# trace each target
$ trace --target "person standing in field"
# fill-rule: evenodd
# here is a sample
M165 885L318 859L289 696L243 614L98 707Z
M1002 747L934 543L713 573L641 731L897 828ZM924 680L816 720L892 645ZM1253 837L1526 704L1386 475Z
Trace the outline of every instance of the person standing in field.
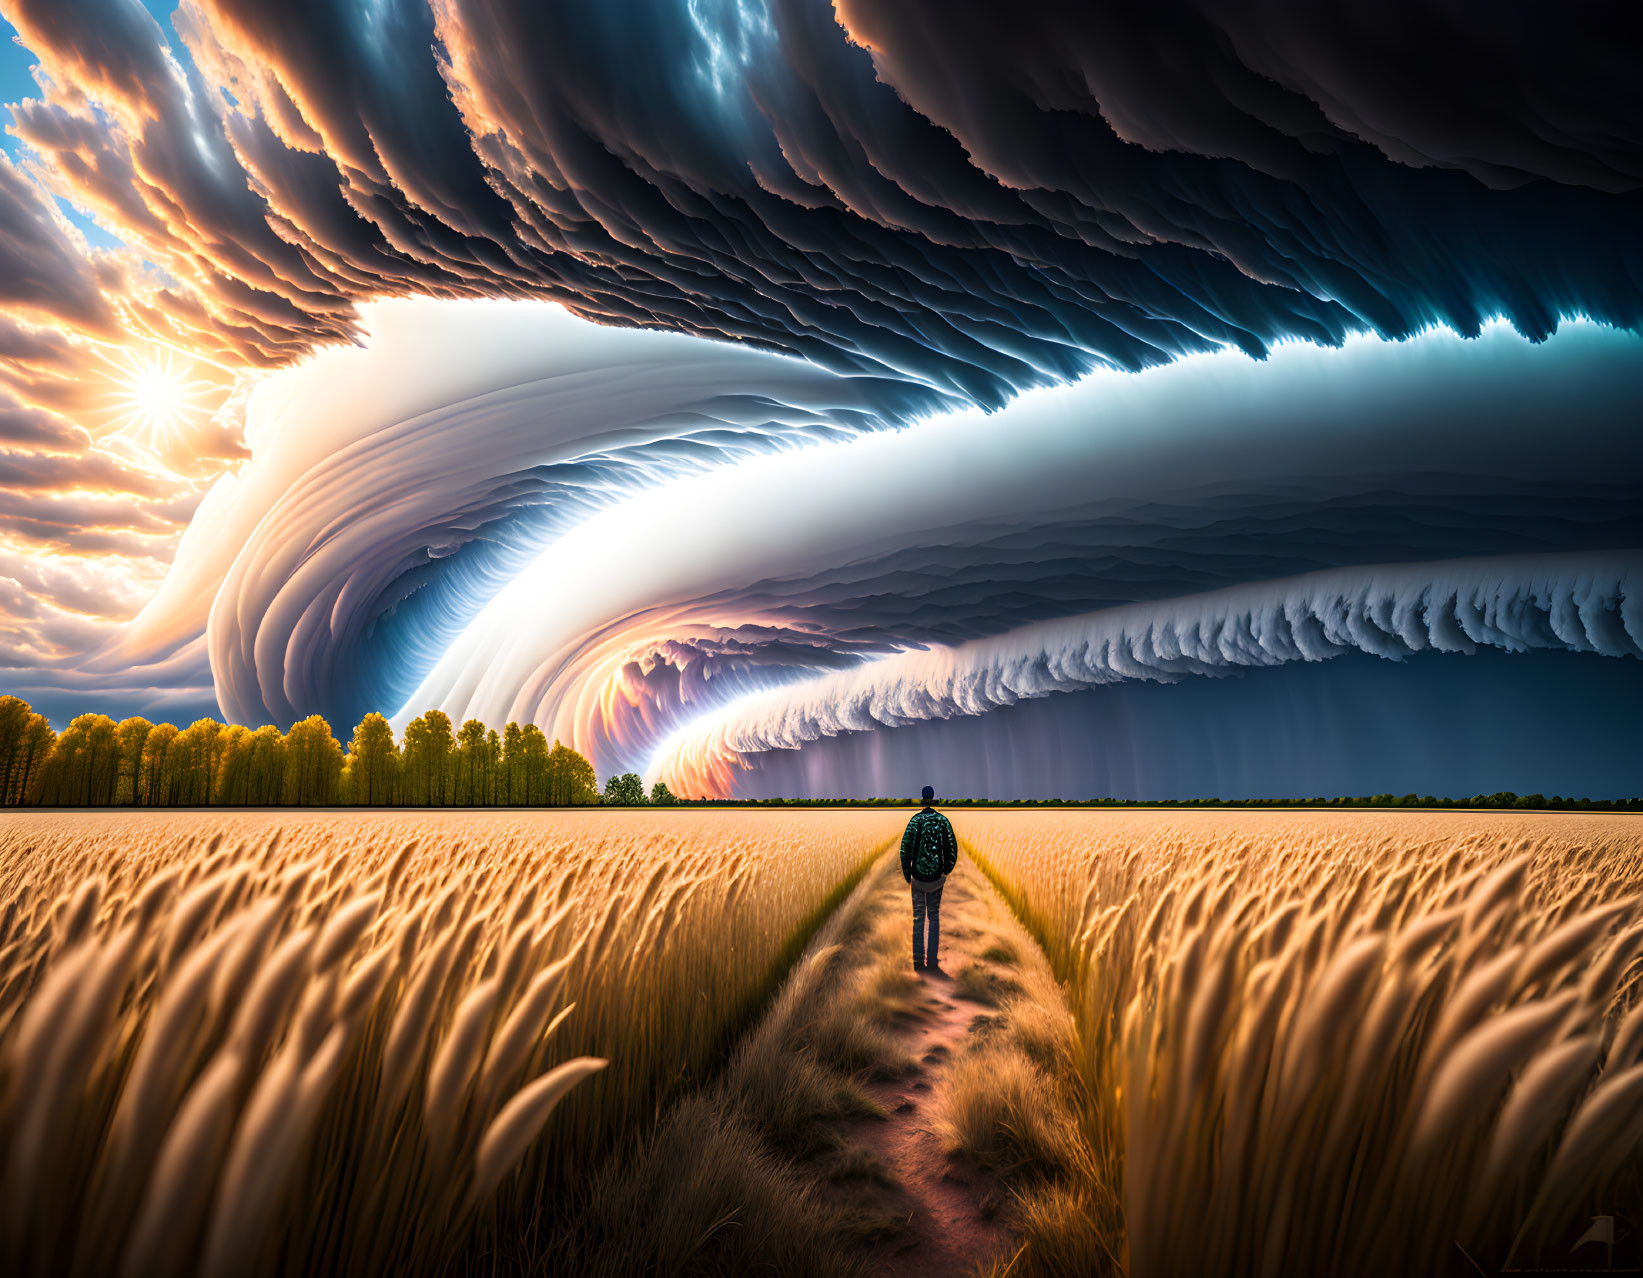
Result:
M946 876L954 870L958 855L956 838L948 819L933 808L934 788L927 785L922 790L923 808L910 819L902 837L900 857L904 878L911 886L913 918L912 948L914 969L940 971L938 959L940 897ZM926 918L929 922L927 943L925 936Z

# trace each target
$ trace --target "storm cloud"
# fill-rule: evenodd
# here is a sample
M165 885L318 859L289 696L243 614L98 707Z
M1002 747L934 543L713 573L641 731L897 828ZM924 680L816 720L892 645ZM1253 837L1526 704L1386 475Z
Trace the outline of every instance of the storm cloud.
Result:
M1258 355L1286 336L1334 344L1354 330L1403 337L1436 322L1470 335L1495 314L1539 340L1569 314L1630 326L1640 319L1639 23L1623 4L1583 4L1578 17L1512 4L1481 20L1469 5L1167 5L831 3L820 0L618 0L592 7L495 0L400 0L291 6L258 0L187 0L173 19L186 47L174 49L135 0L8 0L2 7L52 75L52 92L14 109L14 132L53 163L53 187L104 213L199 302L188 322L242 357L264 364L356 330L350 303L381 295L546 297L594 320L742 339L849 372L887 373L986 405L1102 365L1134 369L1230 343Z
M837 376L805 363L685 337L609 332L525 303L380 310L377 340L266 385L252 403L253 463L206 497L163 589L101 661L115 671L206 634L220 704L236 720L286 722L317 709L344 723L372 706L541 723L609 768L647 766L665 739L755 691L805 717L821 673L852 681L921 650L950 651L1078 616L1162 618L1208 591L1266 591L1276 579L1325 572L1328 600L1352 600L1393 571L1427 582L1435 562L1534 581L1547 554L1578 565L1643 543L1643 454L1632 405L1642 345L1637 337L1582 323L1535 347L1498 324L1472 343L1440 332L1399 344L1359 337L1340 350L1288 343L1260 364L1235 351L1199 356L1141 374L1109 372L1023 395L998 414L971 408L888 417L872 410L900 383ZM460 330L485 354L384 396L361 388L382 387ZM1635 656L1594 622L1590 633L1552 627L1554 647ZM1552 422L1565 422L1555 452L1544 445Z
M892 0L336 0L185 0L162 22L137 0L0 0L40 70L10 112L19 161L1 161L0 376L8 384L1 531L21 556L73 559L57 576L18 566L13 668L61 704L146 677L247 723L423 710L538 722L609 770L633 767L720 789L775 784L798 756L852 759L849 737L912 733L1058 691L1069 706L1111 682L1309 666L1315 657L1463 662L1506 687L1513 660L1636 664L1635 557L1643 541L1643 344L1643 28L1628 5L1302 4L1291 0L1153 5ZM205 361L221 407L155 467L128 466L93 424L85 352L126 340ZM98 553L139 565L98 604ZM113 237L93 248L64 210Z

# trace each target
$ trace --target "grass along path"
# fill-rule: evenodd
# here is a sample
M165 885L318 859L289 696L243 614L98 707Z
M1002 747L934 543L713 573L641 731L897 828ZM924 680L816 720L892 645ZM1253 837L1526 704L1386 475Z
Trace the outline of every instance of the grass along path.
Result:
M1008 1193L988 1154L993 1134L978 1132L976 1097L958 1095L995 1020L1002 997L1015 983L995 967L1016 962L1016 952L987 942L983 919L989 887L973 870L954 873L943 893L942 971L905 972L910 962L908 891L894 874L885 885L886 905L871 948L885 956L877 1012L900 1069L880 1071L862 1084L876 1111L839 1122L837 1133L876 1172L866 1184L846 1182L837 1188L846 1198L889 1215L898 1225L876 1237L870 1268L886 1275L958 1274L989 1265L1012 1252Z
M761 1024L743 1040L715 1083L674 1106L638 1150L609 1164L594 1178L563 1256L566 1272L835 1276L1101 1272L1115 1269L1100 1240L1115 1238L1116 1206L1094 1190L1093 1164L1079 1134L1071 1018L1045 958L983 875L964 857L943 898L942 975L911 970L909 897L893 852L876 865L814 938Z

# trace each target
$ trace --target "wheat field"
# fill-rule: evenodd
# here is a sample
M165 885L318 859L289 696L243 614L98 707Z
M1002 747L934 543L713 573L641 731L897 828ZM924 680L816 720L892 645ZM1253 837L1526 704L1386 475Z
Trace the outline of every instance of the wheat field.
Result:
M763 1003L809 932L900 829L898 814L869 811L772 818L761 813L559 814L549 816L33 815L0 817L0 1267L7 1274L432 1273L531 1267L552 1228L547 1205L570 1196L599 1154L650 1123L667 1097L691 1086Z
M1045 948L1075 1013L1086 1131L1108 1189L1121 1195L1124 1237L1114 1251L1136 1278L1185 1274L1356 1274L1493 1272L1541 1253L1563 1257L1593 1216L1637 1201L1643 1116L1643 1019L1637 959L1643 948L1643 823L1625 816L1187 813L967 813L954 821L961 837Z
M0 1270L10 1275L557 1272L567 1213L647 1138L673 1103L716 1077L814 931L900 833L904 811L591 813L542 815L42 814L0 817ZM958 812L952 816L962 843L1043 949L1060 984L1033 996L1071 1009L1076 1079L1064 1092L1083 1153L1045 1182L1058 1211L1030 1221L1021 1271L1279 1275L1485 1272L1563 1254L1593 1215L1622 1210L1643 1188L1643 1012L1636 959L1643 951L1643 822L1626 816L1456 813Z

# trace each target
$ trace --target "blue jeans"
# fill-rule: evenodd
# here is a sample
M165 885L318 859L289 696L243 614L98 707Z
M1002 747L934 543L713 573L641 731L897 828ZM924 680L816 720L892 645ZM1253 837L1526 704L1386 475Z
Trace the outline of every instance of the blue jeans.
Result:
M912 945L914 964L926 963L933 967L937 965L940 899L944 881L931 889L922 888L916 881L911 884L913 919ZM928 939L926 944L924 932L926 917L928 921Z

